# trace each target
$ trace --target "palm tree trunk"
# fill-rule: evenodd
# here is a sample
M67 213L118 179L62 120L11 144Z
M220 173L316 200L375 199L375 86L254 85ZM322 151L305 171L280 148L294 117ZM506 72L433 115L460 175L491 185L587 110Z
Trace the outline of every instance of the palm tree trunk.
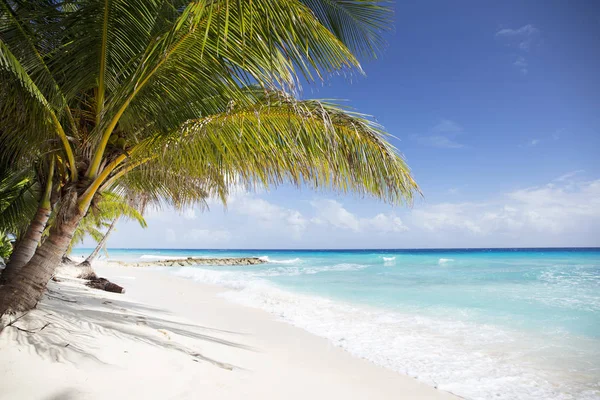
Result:
M97 277L91 266L92 261L96 258L100 250L103 248L107 241L111 232L119 219L120 216L116 216L108 228L106 232L96 247L90 255L86 259L76 267L80 268L80 272L77 277L83 279L96 279Z
M23 238L19 241L12 254L0 278L0 283L8 283L22 267L31 259L38 247L43 233L51 213L51 209L46 207L46 204L42 203L39 207L34 218L31 222Z
M30 223L24 236L18 243L13 252L0 278L0 284L9 282L15 276L18 271L30 261L37 249L50 216L52 208L51 198L53 186L53 180L55 164L55 159L52 157L46 180L45 189L38 209L34 218Z
M49 236L37 250L29 262L18 271L10 282L0 288L0 316L9 313L15 313L32 309L41 298L48 282L53 275L55 270L60 263L72 239L73 234L87 210L80 209L76 201L77 195L72 194L70 199L65 199L56 219L56 223L52 226Z

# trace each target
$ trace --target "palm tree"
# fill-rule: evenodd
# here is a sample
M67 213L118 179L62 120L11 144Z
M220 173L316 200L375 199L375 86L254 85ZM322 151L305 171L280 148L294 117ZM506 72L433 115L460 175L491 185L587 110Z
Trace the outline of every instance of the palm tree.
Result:
M30 167L21 170L22 172L30 175L28 182L28 190L20 197L21 201L13 203L12 208L20 207L24 211L25 204L22 202L27 201L30 215L35 201L38 204L33 217L21 215L19 219L20 231L15 235L17 239L16 244L9 260L1 276L1 282L7 282L29 261L35 252L39 244L51 214L52 208L53 180L55 165L54 158L52 155L49 165L44 165L43 161L38 163L40 167L46 167L40 169L32 176ZM43 187L43 192L37 189Z
M0 231L0 262L3 263L5 259L9 257L12 252L12 244L10 238L6 233L7 232Z
M111 192L105 192L97 205L93 208L93 212L88 213L83 219L75 232L67 253L71 252L73 246L82 242L86 235L88 235L97 242L97 246L83 262L78 265L80 271L78 277L84 279L95 279L96 275L91 267L91 264L105 244L111 232L120 218L124 218L137 221L143 229L148 225L143 217L143 210L145 207L145 201L138 202L129 196L124 196ZM104 227L105 231L101 231Z
M101 234L99 238L95 237L94 239L97 241L97 245L84 261L77 266L81 267L91 267L92 262L96 259L98 255L103 248L105 249L106 243L109 237L120 218L120 216L116 216L110 223L107 228L105 232ZM89 273L83 274L77 277L85 279L91 274ZM93 275L95 275L92 270Z
M91 264L105 244L116 224L123 216L131 220L136 220L144 229L146 225L143 215L148 206L159 207L164 200L168 200L171 207L180 210L188 205L193 204L204 209L208 209L207 199L209 195L205 189L208 179L214 179L209 176L199 179L175 173L169 166L149 162L145 164L145 171L135 170L115 182L110 188L115 192L103 191L102 200L94 209L96 211L93 224L88 224L85 230L81 229L89 215L85 217L75 234L71 245L82 240L86 233L99 243L83 262L78 265L82 270L78 277L86 279L96 277ZM227 189L220 180L213 183L214 193L220 194L222 202L226 205L225 193ZM103 226L107 228L104 233L99 232L96 227ZM110 223L105 222L110 219Z
M337 71L361 73L356 54L374 54L381 45L381 32L390 27L390 9L375 0L350 1L334 0L254 0L250 2L223 0L73 0L65 3L40 0L1 0L0 21L0 120L7 122L0 134L6 152L47 147L56 154L60 199L56 207L56 218L48 237L10 283L0 288L0 314L22 311L34 307L96 195L136 175L138 184L154 191L155 197L163 197L163 188L153 184L153 177L169 174L174 183L195 178L206 194L226 196L226 188L237 181L252 187L276 185L286 181L299 185L368 194L395 204L409 200L418 189L403 159L386 140L384 131L365 117L331 103L296 99L300 78L310 82Z
M28 221L32 219L35 212L35 205L37 201L39 189L33 171L29 169L12 168L4 163L0 163L0 231L19 239L23 236L26 230Z
M13 162L8 163L4 162L0 163L0 230L5 238L12 237L14 241L14 246L4 246L5 250L11 250L1 257L10 258L0 277L0 283L4 282L20 266L24 265L29 259L24 260L29 251L31 257L36 249L47 219L49 212L45 212L48 206L49 198L48 188L41 194L40 187L44 179L43 174L35 165L20 166Z

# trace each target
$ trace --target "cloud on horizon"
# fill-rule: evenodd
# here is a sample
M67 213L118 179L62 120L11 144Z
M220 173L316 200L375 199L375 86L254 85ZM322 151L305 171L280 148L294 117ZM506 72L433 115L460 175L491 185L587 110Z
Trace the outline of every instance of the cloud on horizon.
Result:
M277 204L255 193L240 193L230 201L227 213L220 213L215 205L211 211L190 219L201 208L179 212L174 210L152 211L147 217L149 228L144 231L134 222L120 224L109 241L109 247L244 248L339 248L458 247L600 246L600 179L592 180L580 179L582 171L570 171L543 185L521 188L492 196L485 201L465 202L419 203L411 210L380 205L373 208L354 210L338 199L328 198L314 198L294 202L303 206L299 208ZM84 246L93 246L93 242L86 240Z
M512 191L503 195L495 201L478 203L442 203L414 210L411 216L411 226L420 226L429 231L437 234L454 232L475 236L489 236L494 234L516 238L526 235L552 234L557 235L576 231L583 227L600 228L600 180L575 182L564 178L560 184L554 183Z

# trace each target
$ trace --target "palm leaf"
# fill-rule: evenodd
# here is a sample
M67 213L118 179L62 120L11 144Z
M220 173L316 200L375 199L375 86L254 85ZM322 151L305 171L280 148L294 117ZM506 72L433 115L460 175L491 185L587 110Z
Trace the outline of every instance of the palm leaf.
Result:
M34 178L31 169L16 170L17 171L1 167L0 170L0 231L10 233L17 237L21 235L27 227L28 223L33 217L37 209L39 196L39 185Z
M386 44L381 34L391 30L393 22L393 11L390 6L392 2L384 2L377 0L302 0L315 14L319 21L333 33L349 48L357 54L373 56Z
M386 139L386 135L382 129L364 116L341 108L333 103L312 100L300 101L281 93L255 92L255 105L248 107L235 107L226 112L188 121L182 128L172 135L173 141L168 144L169 149L161 163L170 165L178 171L185 171L191 176L210 176L209 171L216 170L221 175L219 179L229 185L236 181L252 186L258 184L264 186L277 185L286 181L315 188L328 188L371 195L395 204L410 201L418 188L402 158Z

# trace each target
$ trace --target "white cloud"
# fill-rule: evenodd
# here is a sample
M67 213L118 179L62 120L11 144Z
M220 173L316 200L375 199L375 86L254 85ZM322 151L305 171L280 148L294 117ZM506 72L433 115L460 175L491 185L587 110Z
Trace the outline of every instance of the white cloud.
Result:
M197 217L195 210L193 207L189 207L191 208L187 208L182 211L181 214L185 219L192 220L196 219Z
M521 56L519 56L513 64L516 67L520 70L523 75L526 75L528 72L528 68L527 70L528 64L525 58Z
M579 174L585 172L584 170L576 170L564 174L555 179L555 181L557 181L561 182L569 180L569 179L574 177Z
M191 243L196 247L206 247L209 245L221 244L230 240L232 236L230 232L225 230L194 229L191 229L185 234L184 239L186 242Z
M400 232L407 231L408 227L404 224L402 220L394 214L386 215L381 213L370 219L361 219L361 224L369 229L370 228L376 231L384 233L395 232Z
M307 226L308 222L299 211L286 208L274 204L250 194L246 193L237 197L234 201L230 201L230 209L232 212L248 216L257 219L262 226L274 229L283 228L292 233L295 237L299 237L303 233Z
M422 144L427 145L434 147L441 148L456 149L465 147L464 145L452 139L445 136L437 135L433 135L431 136L419 137L418 141Z
M448 119L443 119L431 129L430 128L431 135L419 136L417 135L413 136L418 142L424 145L439 148L456 149L465 147L465 145L456 141L455 137L461 133L464 129L457 123Z
M565 132L563 130L559 130L552 135L552 139L555 140L555 141L560 139L561 134Z
M413 210L411 217L412 225L429 231L436 232L443 230L459 230L474 233L481 233L481 228L468 216L476 205L468 203L460 203L456 204L448 203L441 203Z
M315 208L317 213L315 222L322 223L328 223L336 227L344 229L349 229L355 232L360 231L360 222L355 216L344 208L341 203L334 200L326 199L311 201L310 204Z
M536 146L542 142L542 140L540 139L539 139L536 138L528 140L525 144L521 144L517 146L519 147L532 147Z
M499 38L504 38L517 45L519 49L526 51L530 50L533 45L536 44L539 39L540 32L539 29L530 24L528 24L516 29L505 28L500 30L496 32L495 36Z
M461 132L463 129L459 124L451 120L445 119L443 119L436 125L432 128L433 133L434 132L442 133L451 132Z
M323 225L327 224L342 229L348 229L354 232L377 232L381 233L400 232L408 230L408 228L399 217L394 214L388 214L380 213L373 217L368 217L360 218L343 207L342 203L329 199L323 199L319 200L315 200L310 203L316 210L316 216L310 220L311 222L318 225Z
M292 204L301 204L287 196L286 207L276 204L269 198L246 193L237 196L226 212L210 211L190 220L173 209L155 215L159 220L153 219L145 231L134 222L124 222L111 237L110 247L281 248L305 247L318 248L345 247L351 248L380 247L483 247L600 245L600 179L588 181L581 179L581 171L570 171L546 184L522 188L490 196L483 201L451 202L429 204L419 203L412 209L393 209L373 203L361 204L351 208L336 199L313 199L307 208L296 208ZM95 245L86 241L86 248Z
M560 185L554 184L517 190L506 194L496 202L484 203L448 203L433 205L414 210L411 215L411 226L420 226L429 231L436 232L457 231L474 235L508 234L508 235L533 233L558 234L577 230L584 226L597 226L600 221L600 180L585 182L568 181L568 176Z
M495 37L512 47L516 47L520 53L529 52L529 50L540 42L540 30L531 24L527 24L519 28L514 29L508 28L501 29L495 33ZM516 60L511 64L523 75L527 75L529 71L529 63L525 57L521 55L517 55Z

